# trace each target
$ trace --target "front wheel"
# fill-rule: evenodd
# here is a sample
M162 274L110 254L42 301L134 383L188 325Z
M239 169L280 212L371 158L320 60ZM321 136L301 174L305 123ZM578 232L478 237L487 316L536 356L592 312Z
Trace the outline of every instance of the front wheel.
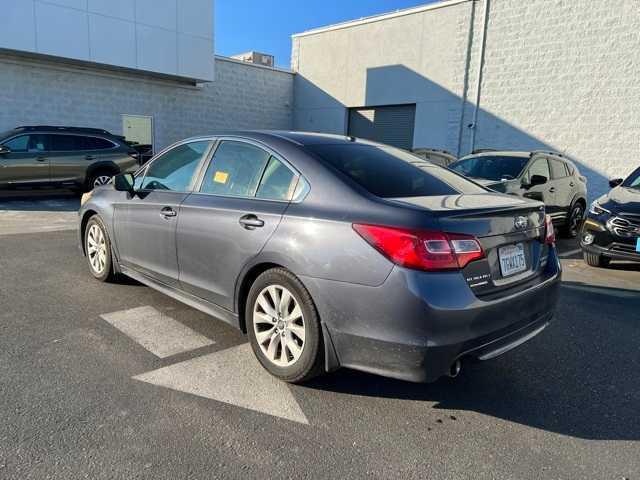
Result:
M274 376L286 382L297 383L306 381L322 373L323 356L320 324L316 308L310 295L302 283L290 272L281 268L275 268L265 272L258 277L250 289L245 309L246 323L251 345L255 355L263 367Z
M576 203L572 208L569 215L566 226L563 229L562 234L567 238L576 238L579 232L583 219L585 209L581 203Z
M95 215L89 219L85 230L84 241L85 253L90 271L95 278L103 282L112 280L114 276L110 241L105 226L99 216Z

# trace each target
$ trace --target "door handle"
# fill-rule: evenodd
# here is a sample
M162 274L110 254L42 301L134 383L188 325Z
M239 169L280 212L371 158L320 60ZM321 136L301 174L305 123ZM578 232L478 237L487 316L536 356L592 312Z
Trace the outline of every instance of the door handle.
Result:
M570 182L570 185L569 183L570 187L574 187L575 186L574 182Z
M248 214L243 216L239 219L240 226L241 224L245 229L250 230L257 228L263 227L265 223L263 220L259 219L256 215L252 214Z
M85 158L87 160L93 160L96 158L92 155L86 155Z
M169 207L163 207L160 212L161 216L165 217L166 218L174 217L178 214L177 213L173 208Z
M40 162L44 162L47 161L47 158L42 156L38 156L40 157L36 157L36 161Z
M556 189L554 188L556 187L551 187L548 191L552 193L554 193Z

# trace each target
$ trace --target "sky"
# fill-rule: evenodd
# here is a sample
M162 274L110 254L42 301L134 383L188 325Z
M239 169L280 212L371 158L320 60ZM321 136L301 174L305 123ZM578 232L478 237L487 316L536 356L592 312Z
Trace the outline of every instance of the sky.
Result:
M215 0L215 50L217 54L228 56L252 50L275 55L276 66L288 68L290 64L291 35L310 29L381 13L391 12L396 10L431 3L435 0Z

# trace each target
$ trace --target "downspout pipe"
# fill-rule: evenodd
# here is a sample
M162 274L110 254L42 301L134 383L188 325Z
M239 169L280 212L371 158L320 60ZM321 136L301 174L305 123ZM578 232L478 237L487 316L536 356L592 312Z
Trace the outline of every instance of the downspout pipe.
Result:
M471 132L470 152L475 149L476 134L480 100L481 98L481 87L485 53L486 47L486 38L488 23L489 6L490 0L484 0L483 19L483 25L481 33L481 41L479 53L478 69L477 73L475 98L472 124L470 126Z

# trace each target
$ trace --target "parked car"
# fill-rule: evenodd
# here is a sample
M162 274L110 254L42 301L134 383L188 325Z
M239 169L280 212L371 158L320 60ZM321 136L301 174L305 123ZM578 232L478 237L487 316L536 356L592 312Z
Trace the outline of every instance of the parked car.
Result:
M586 219L583 225L580 238L580 243L586 263L592 266L601 267L607 267L612 260L640 261L640 167L625 179L621 178L610 180L611 191L594 201L591 205Z
M421 158L443 167L446 167L458 159L451 153L445 150L438 149L422 148L417 148L413 150L413 153Z
M585 213L587 202L587 181L572 161L560 153L543 151L524 152L514 151L486 151L467 156L450 165L450 169L466 176L483 185L496 191L541 201L545 204L547 212L563 235L569 238L575 238L578 234Z
M89 128L49 126L22 126L0 134L0 188L23 186L49 186L70 188L74 190L87 190L106 183L115 175L122 172L133 171L138 168L137 152L124 142L121 137L115 136L105 130Z
M505 353L541 332L553 317L561 274L550 217L545 216L543 204L493 192L439 166L418 168L410 164L416 157L399 149L348 137L288 132L241 132L188 139L167 148L135 174L124 174L83 197L78 231L91 275L104 282L121 273L225 321L248 333L253 351L264 368L283 381L299 382L342 366L412 381L432 381L445 374L458 375L463 358L486 360Z

